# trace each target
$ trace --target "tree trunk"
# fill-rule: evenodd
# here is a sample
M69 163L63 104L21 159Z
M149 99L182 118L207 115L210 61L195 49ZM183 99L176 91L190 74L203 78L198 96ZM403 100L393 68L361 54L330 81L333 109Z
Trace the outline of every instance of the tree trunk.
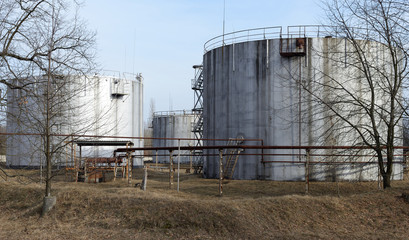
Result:
M46 140L46 180L46 186L45 197L47 197L51 196L51 183L52 169L50 151L50 135L47 127L46 135L47 133ZM48 120L47 118L47 122L48 124ZM48 116L47 117L48 119Z
M56 197L51 196L51 182L52 172L51 157L49 154L49 140L50 136L47 136L47 152L48 154L46 158L46 163L47 161L46 168L46 188L45 195L43 200L43 204L41 216L43 217L44 216L53 208L56 203Z
M50 140L51 136L50 135L50 127L51 129L50 122L50 100L51 68L51 50L48 56L48 72L47 81L46 100L46 118L45 129L46 139L45 143L46 167L46 188L42 212L42 216L46 215L53 207L55 205L56 199L51 197L51 187L52 169L51 154L50 150L51 145Z
M384 189L392 187L391 186L391 174L386 174L388 173L382 175L383 181L383 187Z

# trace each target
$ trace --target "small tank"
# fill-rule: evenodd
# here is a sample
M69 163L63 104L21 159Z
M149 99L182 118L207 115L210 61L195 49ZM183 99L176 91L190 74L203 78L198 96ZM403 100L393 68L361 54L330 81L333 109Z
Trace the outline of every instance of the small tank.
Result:
M179 142L177 139L180 138L180 146L194 146L195 141L194 136L192 130L194 123L194 115L192 111L184 110L178 110L176 111L167 111L155 112L153 116L152 124L153 130L153 147L167 147L178 146ZM153 162L156 162L156 153L158 156L157 158L159 163L169 163L169 151L159 150L157 153L153 151ZM180 162L185 164L190 163L192 157L188 156L181 156ZM180 155L191 155L190 151L181 151ZM177 158L174 158L174 162L178 162ZM176 156L177 152L176 150L173 154Z

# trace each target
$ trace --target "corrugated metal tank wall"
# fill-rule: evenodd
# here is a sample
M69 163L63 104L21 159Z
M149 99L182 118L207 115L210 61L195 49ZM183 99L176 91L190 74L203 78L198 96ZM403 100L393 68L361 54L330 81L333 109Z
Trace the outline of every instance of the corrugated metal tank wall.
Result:
M194 135L192 132L192 125L194 120L194 116L191 112L185 111L173 111L169 112L159 112L154 114L152 125L153 127L153 138L161 138L163 139L153 139L153 147L163 147L178 146L178 140L174 140L164 139L162 138L176 138L193 139L191 140L181 140L180 142L181 146L187 146L189 145L194 146ZM158 163L169 163L169 152L161 150L157 152L158 156ZM181 156L180 163L190 163L190 157L188 156ZM156 162L156 154L157 153L153 152L153 161ZM190 154L190 151L181 151L181 154ZM176 156L179 152L175 151L172 153ZM175 156L174 160L176 163L177 159Z
M233 138L242 136L248 139L264 139L264 145L290 146L309 145L319 146L324 145L352 145L357 136L351 133L347 134L334 131L327 132L331 124L342 124L329 122L329 112L311 102L304 90L301 92L297 80L306 81L312 78L322 78L324 82L327 76L341 77L345 74L356 74L347 68L339 68L335 60L331 60L321 55L331 52L345 52L344 40L332 38L308 38L306 46L306 56L300 57L281 57L280 52L280 39L253 41L228 45L208 51L204 56L204 91L203 95L204 103L203 115L204 119L204 139L222 139ZM305 170L304 163L296 163L302 159L295 155L300 152L296 150L265 150L264 154L295 154L291 156L264 156L265 160L287 161L289 163L261 163L261 156L240 156L234 175L234 179L264 179L284 181L305 180ZM378 169L376 164L343 164L336 167L323 165L310 166L310 178L316 180L376 180L378 176ZM204 170L205 177L218 178L218 157L205 157ZM402 165L395 164L393 179L401 179ZM323 87L318 94L331 95L330 91ZM261 153L261 150L246 150L246 154ZM217 154L217 151L205 151L205 154ZM330 154L326 149L315 153ZM211 141L206 141L205 145L217 145ZM246 145L257 144L256 142L245 142ZM356 160L362 162L362 158Z

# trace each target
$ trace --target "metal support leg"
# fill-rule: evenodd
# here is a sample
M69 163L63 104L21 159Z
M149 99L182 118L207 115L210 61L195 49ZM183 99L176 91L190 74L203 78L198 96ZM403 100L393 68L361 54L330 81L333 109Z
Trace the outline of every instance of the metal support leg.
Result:
M126 155L126 166L125 170L126 174L126 179L128 182L129 174L128 172L129 168L129 151Z
M189 173L192 173L193 171L193 151L190 151L190 166Z
M156 157L156 168L155 168L157 172L158 170L158 152L156 149L155 153Z
M128 185L131 185L132 173L132 153L129 153L128 159L127 162L127 173Z
M305 180L306 186L305 191L306 189L306 194L310 193L309 192L309 170L310 154L310 149L306 149L306 157L305 174Z
M173 183L174 174L173 169L173 151L169 151L170 153L169 168L169 188L172 189Z

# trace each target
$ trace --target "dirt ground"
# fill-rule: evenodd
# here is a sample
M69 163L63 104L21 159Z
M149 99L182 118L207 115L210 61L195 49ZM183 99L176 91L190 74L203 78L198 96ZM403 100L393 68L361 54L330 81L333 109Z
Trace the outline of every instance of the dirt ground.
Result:
M402 193L409 191L409 180L392 182L393 189L379 190L376 182L347 182L335 183L311 182L309 195L305 193L305 182L242 181L232 180L223 182L223 197L218 197L218 180L201 178L197 175L182 173L180 179L180 192L176 191L177 177L175 173L173 189L169 189L169 175L165 172L148 171L147 192L133 185L141 182L142 170L136 170L130 186L124 178L102 183L79 183L64 181L64 176L57 177L53 183L53 195L57 196L57 204L46 217L40 218L40 211L45 186L39 183L38 171L15 171L8 170L10 174L22 174L31 177L0 178L0 239L409 239L409 204L401 197Z

